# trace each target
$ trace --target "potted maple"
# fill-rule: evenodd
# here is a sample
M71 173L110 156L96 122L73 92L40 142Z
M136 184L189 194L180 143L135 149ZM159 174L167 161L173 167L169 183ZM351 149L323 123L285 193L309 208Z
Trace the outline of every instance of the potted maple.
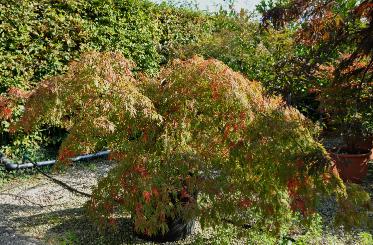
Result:
M98 182L87 205L88 214L101 227L116 227L118 217L130 214L134 223L135 232L142 237L157 240L170 240L182 238L190 229L190 222L198 218L202 225L214 225L229 222L239 227L249 223L254 224L253 229L278 235L285 230L296 212L308 217L314 213L317 196L321 193L333 192L343 196L344 187L338 176L330 174L331 161L325 149L314 139L318 128L294 108L286 106L280 97L266 97L259 82L253 82L216 60L196 57L186 61L177 60L161 70L156 78L138 75L136 80L131 72L131 63L118 53L102 53L92 52L82 56L80 60L71 63L66 74L46 80L35 89L28 100L25 112L16 128L28 131L34 130L46 123L65 126L70 133L60 147L57 167L67 163L71 155L90 152L104 146L112 150L110 157L117 163L104 179ZM173 224L182 226L182 236L169 236L177 228Z
M372 159L373 112L372 95L372 88L367 80L372 76L367 60L362 59L358 62L352 62L349 66L338 69L334 69L333 80L330 85L322 89L319 98L321 103L320 106L329 118L328 127L335 130L342 140L342 144L331 150L331 155L343 180L355 182L361 182L363 178L367 175L369 160ZM352 70L357 70L360 68L367 71L362 74L354 75L348 73ZM339 63L343 63L343 59L348 59L349 55L345 55Z
M373 119L372 88L369 80L372 76L370 69L372 61L362 59L351 63L344 68L343 63L352 55L344 55L339 63L339 68L332 68L334 71L332 75L333 79L329 85L322 89L319 97L321 107L325 113L329 118L328 127L336 132L343 139L342 144L331 150L331 155L343 180L358 183L367 175L369 162L372 158L372 151ZM366 71L363 73L358 73L359 69Z
M369 113L364 113L364 111L356 112L352 115L347 112L350 108L344 103L343 107L335 106L338 104L334 103L335 108L338 108L339 114L332 114L331 121L335 125L337 126L337 130L343 139L342 144L331 149L331 156L335 162L340 175L343 180L358 183L360 183L367 174L369 161L372 159L372 135L373 131L371 130L372 118L369 118ZM370 110L372 109L369 104L364 104ZM332 98L335 102L337 97ZM348 101L347 97L343 98ZM355 110L356 106L353 107Z
M347 137L346 144L341 147L337 147L332 150L331 155L336 164L338 170L342 179L346 181L352 181L350 182L360 183L366 176L368 172L368 167L369 162L372 158L372 148L371 139L358 138L356 134Z
M330 120L329 129L336 128L338 132L343 138L344 144L336 149L332 154L343 179L349 181L359 182L366 174L372 145L373 97L372 85L373 75L372 71L373 61L372 57L373 51L372 39L373 21L373 11L371 1L352 1L348 3L344 1L321 1L301 1L295 0L285 1L269 1L263 0L257 9L263 14L262 22L266 26L272 26L277 29L282 29L292 24L302 23L296 31L295 38L301 49L306 50L307 56L300 62L303 75L309 75L309 81L322 81L320 95L321 107ZM320 73L324 75L320 77Z

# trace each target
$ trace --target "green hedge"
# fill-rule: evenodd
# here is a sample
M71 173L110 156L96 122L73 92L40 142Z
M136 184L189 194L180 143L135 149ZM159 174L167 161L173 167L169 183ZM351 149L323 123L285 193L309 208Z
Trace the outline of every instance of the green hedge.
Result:
M109 51L121 51L126 57L135 61L138 65L137 69L150 73L154 73L159 69L159 64L167 62L170 52L176 44L183 44L197 40L200 35L209 30L209 17L200 12L183 9L179 9L163 4L159 6L144 0L0 0L0 93L5 93L7 89L14 86L29 89L45 77L61 73L71 59L76 58L83 52L88 50Z

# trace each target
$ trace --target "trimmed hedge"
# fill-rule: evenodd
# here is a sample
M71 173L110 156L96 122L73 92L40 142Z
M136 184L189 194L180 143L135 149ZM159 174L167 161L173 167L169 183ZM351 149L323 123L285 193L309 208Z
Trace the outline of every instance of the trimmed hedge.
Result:
M11 87L30 89L39 81L48 76L52 76L60 73L66 69L66 64L71 60L79 57L80 53L88 50L107 51L120 51L128 58L136 62L137 69L150 73L154 73L159 69L159 64L167 62L170 48L178 44L183 44L197 40L198 36L209 30L209 17L200 12L183 9L179 9L163 4L159 6L147 1L137 0L26 0L22 1L14 0L0 0L0 94L5 93Z

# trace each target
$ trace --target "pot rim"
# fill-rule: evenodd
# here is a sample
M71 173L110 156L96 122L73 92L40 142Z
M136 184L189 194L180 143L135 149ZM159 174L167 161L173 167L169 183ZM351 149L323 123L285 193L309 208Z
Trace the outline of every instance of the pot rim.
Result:
M335 156L338 157L344 157L355 158L368 157L372 154L372 150L366 149L360 149L359 147L359 150L369 151L366 153L360 154L356 154L340 153L336 153L332 151L330 151L330 154ZM343 148L339 148L342 150L347 149L346 147L341 147Z

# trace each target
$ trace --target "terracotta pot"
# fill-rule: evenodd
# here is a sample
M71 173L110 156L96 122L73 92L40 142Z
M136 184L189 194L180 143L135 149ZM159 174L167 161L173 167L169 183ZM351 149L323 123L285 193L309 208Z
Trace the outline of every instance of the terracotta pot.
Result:
M367 138L362 140L358 145L358 147L362 148L363 149L368 148L366 149L371 149L373 146L373 137L369 137Z
M362 138L357 138L354 142L354 147L360 149L366 149L371 151L372 153L373 151L373 138L371 135L370 137ZM371 160L373 160L373 154L371 154L369 158Z
M369 149L371 152L373 152L373 137L368 137L368 138L361 140L363 141L358 142L357 147L357 148L364 149ZM373 153L371 153L370 157L368 158L371 160L373 160Z
M347 148L342 148L341 151L342 153L336 153L331 152L330 154L333 160L336 164L340 177L346 182L360 183L367 174L368 170L368 164L370 156L373 153L369 150L359 150L362 154L356 154L344 153L342 152L347 151L348 152Z

